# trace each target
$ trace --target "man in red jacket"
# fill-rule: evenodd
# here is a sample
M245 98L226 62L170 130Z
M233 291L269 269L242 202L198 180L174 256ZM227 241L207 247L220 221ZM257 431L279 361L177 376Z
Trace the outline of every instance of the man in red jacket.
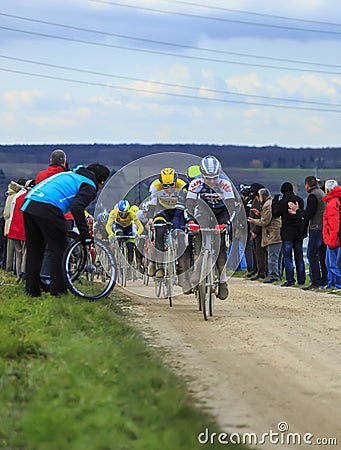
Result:
M40 171L37 175L35 181L36 185L42 181L50 177L59 173L64 172L68 170L67 158L65 152L60 149L55 149L50 156L50 163L47 169ZM49 248L46 248L44 260L41 271L41 275L44 279L48 280L50 276L50 272L51 256ZM67 220L67 229L72 231L74 222L71 212L67 212L65 215L65 219Z
M341 250L339 241L340 219L340 206L341 188L335 180L326 180L325 185L326 196L322 200L326 202L326 208L323 217L323 225L322 232L323 240L327 247L326 252L326 264L328 272L328 283L326 288L334 288L341 289L341 275L337 265L338 255Z
M66 155L64 151L60 149L56 149L51 153L50 158L50 163L47 169L40 171L37 175L35 180L35 184L37 184L43 180L49 177L58 173L63 172L67 170L67 162Z

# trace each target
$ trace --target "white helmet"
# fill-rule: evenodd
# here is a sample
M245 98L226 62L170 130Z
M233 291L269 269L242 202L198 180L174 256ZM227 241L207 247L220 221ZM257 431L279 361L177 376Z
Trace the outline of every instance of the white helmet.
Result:
M203 158L200 165L200 169L203 176L207 178L216 178L218 175L221 169L221 165L218 159L214 156L208 155Z

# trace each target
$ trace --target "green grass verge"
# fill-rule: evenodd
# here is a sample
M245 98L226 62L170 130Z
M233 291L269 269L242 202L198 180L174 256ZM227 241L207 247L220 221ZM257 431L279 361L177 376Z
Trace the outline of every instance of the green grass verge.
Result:
M70 294L57 299L45 294L39 299L28 298L24 293L23 286L15 285L15 279L0 272L0 449L5 450L138 450L149 449L190 450L213 446L199 444L196 436L208 426L210 430L219 431L211 416L196 407L186 391L184 382L164 367L136 330L126 324L124 315L120 314L120 303L130 301L126 299L106 300L94 303L83 302ZM216 443L213 447L226 448L230 446Z

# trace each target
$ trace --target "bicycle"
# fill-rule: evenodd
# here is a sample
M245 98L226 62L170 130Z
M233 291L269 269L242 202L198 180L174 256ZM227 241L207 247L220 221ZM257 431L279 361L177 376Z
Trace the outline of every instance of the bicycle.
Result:
M200 232L202 236L202 242L201 251L198 259L201 261L199 282L195 289L195 294L198 300L199 311L202 311L206 321L211 316L213 316L214 308L214 299L217 295L219 283L219 274L216 265L217 255L216 246L214 242L216 235L226 231L230 225L227 224L216 225L214 228L210 227L201 227L195 223L193 228L188 228L192 232L198 233Z
M116 271L116 265L115 260L111 251L104 241L90 239L86 241L81 240L78 238L70 243L65 252L63 258L63 270L66 282L69 289L74 295L92 301L101 299L109 295L115 285Z
M126 287L130 265L128 261L128 249L127 244L128 240L132 240L134 236L117 235L113 238L111 238L110 243L111 248L113 249L114 257L117 267L117 282L121 287ZM134 276L134 271L132 267L133 273Z
M168 298L170 307L174 306L173 305L174 291L174 287L176 280L176 255L172 234L173 225L172 222L166 222L161 224L154 224L153 227L167 227L164 237L164 244L166 251L162 252L164 275L162 279L155 278L155 293L157 297L160 297L162 291L164 299Z

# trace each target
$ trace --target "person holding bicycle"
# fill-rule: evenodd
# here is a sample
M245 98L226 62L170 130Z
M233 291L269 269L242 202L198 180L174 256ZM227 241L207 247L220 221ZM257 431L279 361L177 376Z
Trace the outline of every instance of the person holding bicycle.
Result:
M207 155L202 160L200 166L201 174L192 180L189 186L186 198L186 204L189 214L193 216L195 221L189 221L189 228L195 230L199 231L200 227L210 226L210 222L216 223L216 230L220 233L220 237L217 265L219 276L218 296L222 301L228 297L228 289L226 269L226 227L233 212L236 208L236 199L232 184L228 178L221 171L221 165L219 160L215 156ZM200 233L196 235L194 245L194 268L191 278L191 283L195 286L200 282L200 269L196 265L201 249L202 242Z
M96 197L98 190L102 188L110 173L108 167L95 163L86 167L78 166L72 171L58 173L40 182L27 193L24 203L21 209L24 214L24 222L27 250L25 290L29 296L36 297L41 296L40 273L45 249L47 244L51 252L51 272L50 293L55 296L67 292L67 286L63 276L62 257L68 245L67 224L64 214L71 211L80 234L80 238L85 241L91 238L84 214L85 209Z
M137 230L136 235L138 238L142 233L144 228L127 200L120 200L111 212L110 211L108 220L105 228L108 234L108 239L112 244L114 239L118 240L122 237L130 237L127 239L128 263L132 266L134 261L135 241L135 234L133 230L133 225L135 225Z
M184 195L182 189L186 183L181 179L177 175L173 168L163 168L160 172L160 177L152 182L149 189L151 197L150 201L148 203L148 217L152 218L152 222L154 226L154 241L155 249L162 254L166 252L165 234L167 230L167 224L172 223L173 225L174 214L180 195ZM163 278L164 274L163 261L157 261L157 263L153 262L149 263L148 272L148 276L155 276L157 278ZM181 265L181 256L178 261L180 272L184 271Z

